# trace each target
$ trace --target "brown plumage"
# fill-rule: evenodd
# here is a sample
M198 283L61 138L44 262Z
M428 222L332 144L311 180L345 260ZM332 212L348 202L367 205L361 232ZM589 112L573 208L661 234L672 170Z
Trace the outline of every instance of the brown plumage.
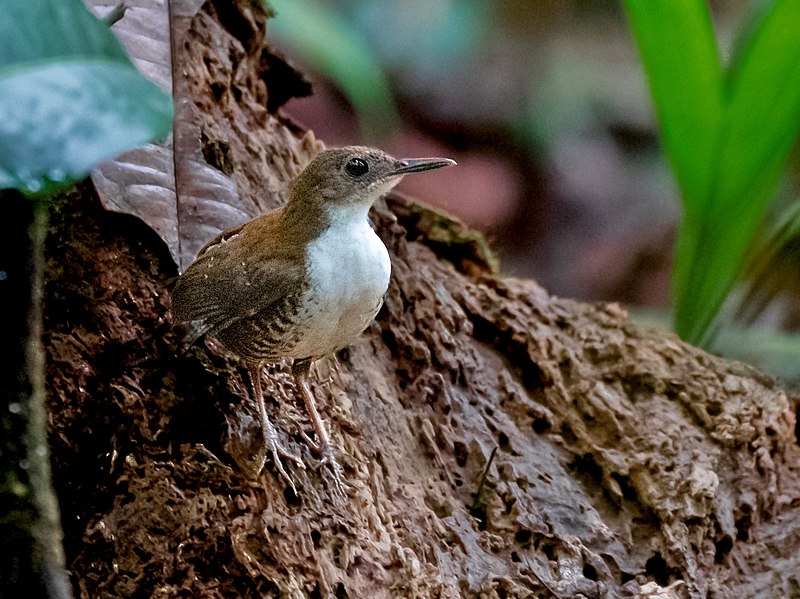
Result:
M201 249L196 260L179 279L172 295L173 316L179 321L202 320L210 333L231 351L247 360L281 360L285 355L285 346L291 341L277 334L286 332L305 285L306 268L304 257L304 244L310 240L306 229L291 226L293 221L289 219L286 227L283 207L264 214L245 224L223 232Z
M293 373L315 430L318 451L333 470L335 487L341 492L341 477L325 428L317 412L307 379L310 362L343 347L367 327L378 311L389 282L390 264L387 250L368 224L367 213L372 203L394 186L403 175L455 164L449 159L397 160L374 148L349 147L320 153L295 180L287 205L266 213L245 224L223 232L201 249L195 262L180 276L172 295L172 311L176 321L201 321L209 334L247 363L264 435L265 447L270 450L279 472L294 486L279 457L289 457L302 466L301 460L278 445L276 432L266 415L261 389L262 363L293 359Z

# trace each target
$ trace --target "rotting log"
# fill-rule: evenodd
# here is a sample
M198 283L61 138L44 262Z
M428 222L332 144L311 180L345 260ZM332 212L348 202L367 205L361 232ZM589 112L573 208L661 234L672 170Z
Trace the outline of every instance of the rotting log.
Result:
M153 230L132 216L105 211L88 181L54 206L48 243L45 327L53 465L64 522L68 563L78 597L793 597L800 596L800 458L792 401L782 389L750 367L712 357L662 330L636 328L617 304L590 305L553 297L533 282L500 277L479 238L448 217L394 195L372 217L393 258L393 278L383 311L363 336L313 373L317 400L331 430L349 486L348 503L335 505L317 470L292 471L300 490L296 497L269 465L257 479L241 468L258 439L257 417L242 380L244 367L207 340L187 348L169 320L169 279L177 273L173 257ZM229 173L241 196L263 211L284 202L286 185L321 145L282 116L276 98L285 99L302 86L291 69L270 53L264 35L266 19L256 4L207 2L186 24L182 69L202 134L205 161ZM285 364L269 368L266 390L271 416L286 444L315 463L299 434L309 429Z

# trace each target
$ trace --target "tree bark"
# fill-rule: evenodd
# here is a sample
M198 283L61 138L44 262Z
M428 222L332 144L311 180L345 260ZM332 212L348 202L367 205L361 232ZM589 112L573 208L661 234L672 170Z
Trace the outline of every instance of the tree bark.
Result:
M296 496L269 464L258 478L243 468L259 439L255 407L247 396L246 368L206 339L188 348L169 320L169 278L177 274L168 250L153 231L133 217L104 211L88 182L54 211L48 243L45 335L53 459L75 595L85 597L800 597L800 482L794 412L786 392L751 368L719 359L681 342L668 331L636 328L617 304L591 305L553 297L533 282L500 277L479 237L448 217L395 195L372 213L377 229L392 254L393 277L384 308L367 332L330 362L312 370L316 399L329 426L349 485L347 502L336 503L316 468L293 472L300 493ZM240 193L271 209L285 196L272 182L288 180L319 148L315 140L284 118L269 97L285 97L295 83L290 69L271 70L263 16L256 5L210 2L194 17L188 31L186 75L212 161L221 147ZM316 463L300 434L310 430L286 364L268 368L267 406L285 445Z

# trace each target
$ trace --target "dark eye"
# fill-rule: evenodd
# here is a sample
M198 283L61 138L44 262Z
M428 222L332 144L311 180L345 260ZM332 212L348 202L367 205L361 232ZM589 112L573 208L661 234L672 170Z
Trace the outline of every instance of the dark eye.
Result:
M361 158L352 158L347 162L345 166L345 170L351 175L355 177L359 177L367 173L369 169L367 162Z

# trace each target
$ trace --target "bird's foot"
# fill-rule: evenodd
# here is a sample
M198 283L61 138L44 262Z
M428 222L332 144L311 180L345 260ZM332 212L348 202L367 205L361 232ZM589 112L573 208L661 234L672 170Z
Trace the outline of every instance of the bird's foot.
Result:
M278 441L276 431L273 429L265 432L264 439L264 445L260 454L264 454L260 461L262 469L266 458L267 452L271 453L274 464L283 478L292 488L293 492L297 495L297 490L293 480L284 467L281 457L291 460L300 468L305 470L305 464L300 457L284 448Z
M326 439L319 442L314 442L305 432L300 431L300 435L313 452L321 456L320 464L323 468L322 475L338 500L344 500L346 497L342 469L336 458L333 446Z
M340 504L344 503L347 497L344 484L342 469L336 458L333 448L330 444L326 444L322 449L322 456L320 464L323 468L322 475L331 490L335 501Z
M322 456L323 450L323 445L312 440L304 431L300 430L299 434L309 448L315 453Z

